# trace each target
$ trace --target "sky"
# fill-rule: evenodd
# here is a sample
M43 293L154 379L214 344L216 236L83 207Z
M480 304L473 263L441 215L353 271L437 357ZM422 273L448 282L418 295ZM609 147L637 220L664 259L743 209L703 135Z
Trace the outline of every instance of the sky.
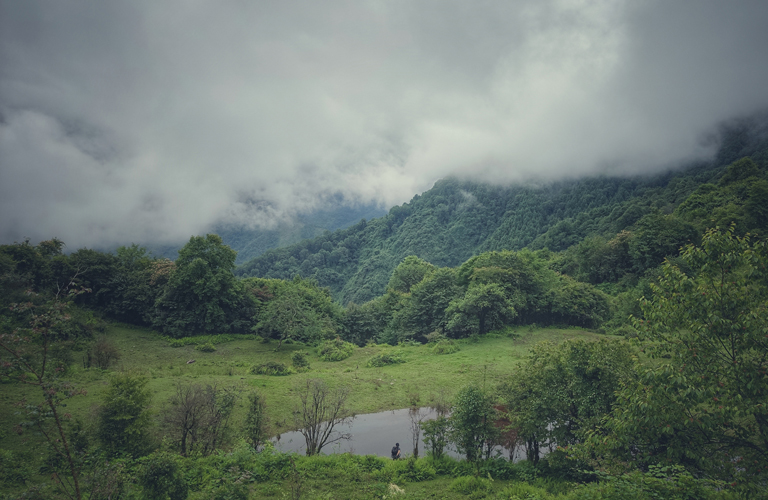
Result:
M621 175L656 171L713 154L720 122L768 109L768 1L683 0L517 0L513 1L419 0L344 1L124 0L105 2L62 0L0 0L0 244L57 237L73 248L139 243L174 244L221 224L266 229L341 197L347 204L377 203L386 208L407 201L443 177L456 176L497 183L539 182L597 174Z

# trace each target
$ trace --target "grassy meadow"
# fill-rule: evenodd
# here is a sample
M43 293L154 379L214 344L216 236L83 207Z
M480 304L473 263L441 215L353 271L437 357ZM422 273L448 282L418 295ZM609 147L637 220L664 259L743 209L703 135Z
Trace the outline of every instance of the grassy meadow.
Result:
M68 412L90 422L113 371L128 371L146 376L153 394L152 409L160 416L177 383L194 382L224 386L239 385L246 390L257 389L265 396L272 433L292 430L291 411L295 403L294 388L309 378L321 378L331 385L344 384L352 387L348 407L356 414L402 408L414 405L428 406L441 398L447 399L462 386L474 383L492 387L510 373L534 343L546 340L557 342L570 338L595 339L601 335L578 329L541 329L524 327L457 342L461 350L451 354L433 354L431 345L371 345L355 349L352 357L336 362L320 361L315 348L297 343L284 343L278 351L276 341L265 343L258 339L240 339L217 344L214 352L199 352L193 344L172 348L167 338L147 329L111 325L105 336L118 348L121 357L109 370L85 369L82 362L85 351L73 352L69 373L65 377L88 394L72 398L68 403ZM34 437L28 434L18 436L11 430L23 417L16 403L27 397L32 401L38 399L37 388L21 386L16 382L5 382L0 397L0 418L3 423L2 446L7 449L27 446ZM249 372L252 366L272 361L291 366L291 356L296 350L308 353L310 369L283 376L254 375ZM398 352L405 363L377 368L365 366L371 357L384 352ZM236 423L244 417L245 401L243 397L233 418Z

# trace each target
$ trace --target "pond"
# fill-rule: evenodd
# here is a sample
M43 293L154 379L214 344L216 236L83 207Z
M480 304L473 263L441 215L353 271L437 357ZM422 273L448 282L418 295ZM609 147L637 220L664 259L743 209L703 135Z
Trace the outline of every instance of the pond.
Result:
M398 442L402 451L402 456L413 455L413 449L410 412L408 408L368 414L357 415L351 424L338 426L338 433L351 433L351 439L338 441L323 448L322 453L326 454L347 452L359 455L376 455L384 457L390 457L390 449ZM303 454L306 450L306 444L303 435L296 431L283 433L272 441L276 448L282 451L291 451ZM431 408L425 407L419 409L419 414L426 421L437 418L437 412ZM518 446L514 457L515 461L526 458L524 448ZM427 451L421 434L419 442L419 455L424 456ZM509 458L509 450L500 446L496 449L504 458ZM450 445L446 453L456 458L462 458Z

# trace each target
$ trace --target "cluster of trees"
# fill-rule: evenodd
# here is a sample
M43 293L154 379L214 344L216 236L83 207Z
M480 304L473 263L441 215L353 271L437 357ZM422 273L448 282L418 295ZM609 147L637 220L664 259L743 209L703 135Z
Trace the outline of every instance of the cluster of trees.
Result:
M472 462L488 455L504 435L496 423L503 420L513 432L508 444L524 446L528 461L537 465L546 449L546 466L573 479L585 480L584 471L598 469L615 474L677 467L701 478L718 481L719 488L736 487L748 496L763 492L768 475L768 313L768 246L765 241L735 235L735 227L728 230L708 230L699 246L688 245L676 261L667 261L650 297L641 304L645 319L635 319L640 335L632 344L620 340L568 341L558 344L545 342L534 346L526 360L493 391L467 386L454 398L452 416L421 424L431 454L439 456L449 442Z
M332 298L329 290L308 279L237 278L233 273L235 254L217 235L191 238L175 262L150 257L142 247L120 247L115 255L84 249L65 256L61 241L43 242L35 247L28 242L0 247L5 264L4 281L12 285L4 288L3 303L23 302L26 291L32 288L50 296L66 285L86 292L73 298L82 317L80 335L92 335L98 322L88 310L96 310L115 320L154 327L172 337L218 333L257 333L263 337L312 343L338 336L362 346L368 342L426 341L429 334L460 338L522 323L555 323L595 327L610 315L609 297L591 285L577 281L553 269L558 262L550 251L489 252L473 257L457 268L439 268L414 256L407 257L392 273L386 294L359 306L353 303L344 308ZM18 326L26 321L23 316L8 319Z
M394 343L410 340L426 342L430 335L460 338L484 334L510 325L538 323L545 324L567 324L593 328L610 316L610 301L608 296L590 284L578 282L551 269L554 262L551 252L523 250L519 252L505 251L484 253L471 258L457 268L438 268L427 262L414 256L408 257L395 268L385 294L360 306L349 304L344 324L344 331L348 339L360 345L370 341Z
M73 335L93 336L101 322L89 311L99 312L111 319L136 325L151 326L172 337L217 333L256 333L280 339L310 340L333 335L344 310L331 299L330 293L312 281L298 278L288 281L253 278L237 279L234 274L235 252L225 245L217 235L194 236L180 251L176 261L148 256L146 249L136 245L118 248L115 255L88 249L80 249L68 255L63 253L64 243L56 239L33 245L28 241L0 247L0 268L2 316L11 328L28 324L28 315L8 313L10 304L28 302L30 290L36 294L35 303L42 304L66 289L79 290L73 301L76 322L66 325Z

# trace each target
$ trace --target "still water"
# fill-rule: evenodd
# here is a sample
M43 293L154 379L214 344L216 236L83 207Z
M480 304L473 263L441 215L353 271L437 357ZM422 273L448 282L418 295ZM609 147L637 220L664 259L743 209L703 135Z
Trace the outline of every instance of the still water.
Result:
M384 457L390 457L390 452L395 443L400 443L401 456L413 455L413 442L409 409L400 409L390 411L368 414L357 415L351 424L339 426L336 435L343 433L351 434L351 439L338 441L323 448L322 453L326 454L347 452L359 455L376 455ZM276 448L282 451L291 451L303 454L306 450L306 444L304 438L299 432L294 431L281 434L278 438L272 440ZM419 415L424 421L434 419L438 416L433 408L424 407L419 409ZM427 451L421 434L419 441L419 455L424 456ZM515 461L524 458L524 450L518 447L515 454ZM509 450L499 447L497 451L509 459ZM449 447L447 453L453 457L460 458L454 449Z

